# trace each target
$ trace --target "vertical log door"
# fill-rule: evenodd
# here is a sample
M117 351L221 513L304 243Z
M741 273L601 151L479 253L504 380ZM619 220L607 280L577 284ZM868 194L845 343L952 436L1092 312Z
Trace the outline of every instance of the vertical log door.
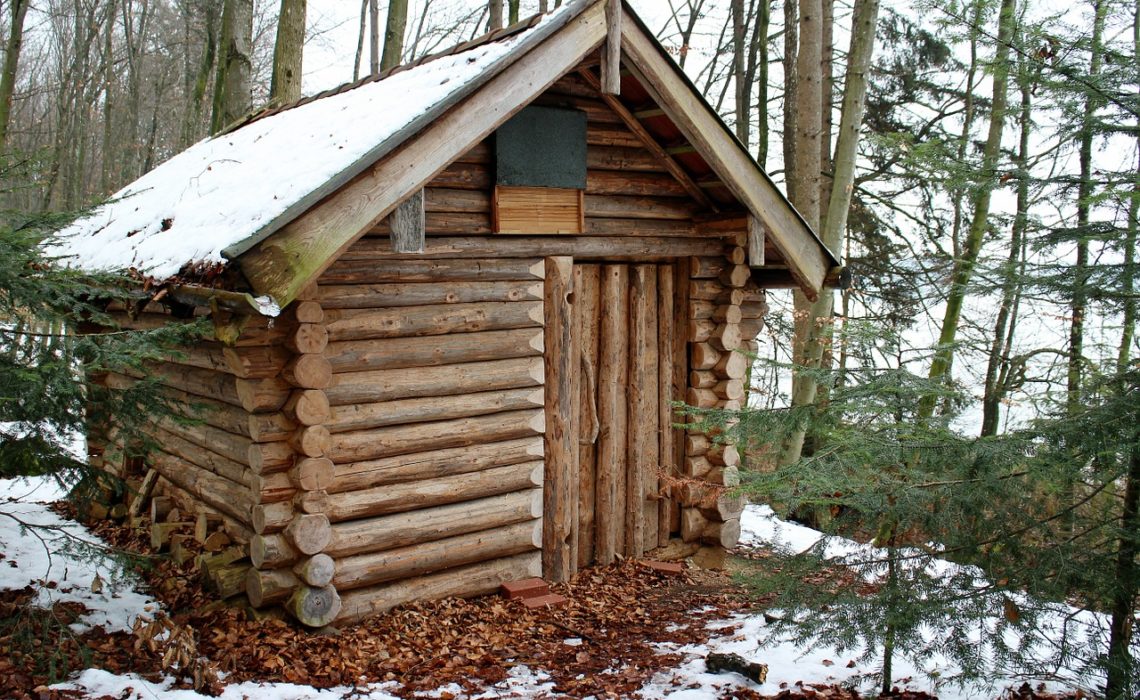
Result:
M617 555L634 558L665 543L680 530L680 513L676 502L662 496L672 478L680 474L681 432L673 427L676 420L673 400L682 400L687 382L687 356L684 336L687 305L678 284L680 264L573 264L569 258L549 258L546 267L547 438L545 499L544 576L562 581L579 568L611 563Z

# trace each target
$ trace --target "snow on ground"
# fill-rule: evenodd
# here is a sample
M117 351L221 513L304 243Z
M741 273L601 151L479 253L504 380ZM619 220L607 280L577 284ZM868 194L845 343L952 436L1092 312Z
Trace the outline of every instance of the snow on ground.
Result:
M5 559L0 560L0 589L16 589L42 581L56 581L56 589L41 588L41 602L78 600L92 611L83 619L86 626L102 625L108 630L126 630L135 617L158 605L132 588L131 581L118 575L109 563L94 564L68 555L48 555L45 545L56 550L65 536L93 542L94 538L83 526L57 517L45 504L64 496L51 479L0 480L0 540ZM642 697L701 700L719 697L723 689L740 686L768 694L778 694L782 684L859 684L862 676L877 669L854 661L860 650L850 650L843 654L824 645L805 650L774 636L762 615L738 615L709 625L719 633L706 645L660 645L661 653L678 653L686 658L678 667L662 669L641 691ZM82 690L92 697L112 696L127 699L197 700L206 697L189 690L173 689L171 679L157 684L130 674L120 675L89 668L59 687ZM227 686L221 698L228 700L256 697L271 700L330 700L349 697L361 700L390 700L391 683L324 689L282 683L266 684L248 682ZM748 506L742 525L743 545L771 544L790 552L803 551L824 537L819 532L778 519L767 506ZM1008 686L1021 684L1008 676L965 687L951 686L936 687L930 677L901 658L895 658L895 678L910 688L935 693L945 700L997 697ZM547 675L518 665L507 679L473 698L533 698L553 696L553 685ZM768 665L768 681L761 686L734 675L706 673L704 658L712 651L731 652ZM848 552L864 546L834 537L827 544L829 551ZM468 697L456 686L444 686L424 697ZM13 518L55 529L37 533L22 529ZM953 672L944 659L935 658L926 670ZM102 593L92 592L91 585L97 573L104 583Z
M38 589L37 603L46 607L56 602L79 602L90 611L72 628L78 633L100 625L108 632L127 631L137 616L158 606L153 600L135 590L132 578L126 577L115 563L89 549L90 545L99 546L100 541L80 524L61 518L44 505L60 499L66 494L52 478L35 479L0 479L0 552L4 557L0 562L0 590L22 589L29 584ZM53 582L55 587L46 586L44 582Z

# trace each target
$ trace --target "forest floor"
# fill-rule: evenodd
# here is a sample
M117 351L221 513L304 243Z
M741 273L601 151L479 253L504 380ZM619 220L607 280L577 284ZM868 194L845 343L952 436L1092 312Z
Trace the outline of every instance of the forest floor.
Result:
M165 557L150 557L142 535L107 521L85 528L51 485L0 481L0 698L155 698L187 700L209 696L279 700L321 699L594 697L599 698L856 698L877 662L861 660L859 651L799 647L765 632L764 600L752 599L727 572L688 568L681 576L667 576L633 560L583 571L567 584L552 586L569 600L558 608L531 610L496 596L409 605L339 630L314 634L278 618L253 618L245 608L212 604L190 563L180 566ZM980 685L936 687L921 670L896 660L896 698L1052 698L1081 696L1004 677ZM775 566L773 544L804 543L819 533L777 519L766 509L749 506L737 566ZM733 653L768 666L764 684L734 673L709 674L704 661L711 652ZM124 569L95 548L104 544L141 556ZM65 669L71 674L69 682L47 685Z

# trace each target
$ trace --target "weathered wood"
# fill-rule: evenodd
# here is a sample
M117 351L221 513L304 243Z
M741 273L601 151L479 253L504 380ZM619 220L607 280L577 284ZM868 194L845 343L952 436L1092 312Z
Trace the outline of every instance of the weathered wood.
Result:
M424 207L426 212L479 212L486 213L491 211L491 197L488 191L456 189L441 187L430 186L424 189L425 197ZM491 156L489 147L485 147L486 157L483 162L489 163Z
M690 259L690 276L694 279L717 279L725 269L729 268L729 263L723 256L718 255L714 256L695 256Z
M324 389L329 386L332 376L332 368L327 359L318 354L306 354L297 356L282 369L281 376L289 384L294 387L306 389Z
M747 264L753 268L759 268L765 266L765 246L767 235L763 222L755 216L749 215L747 218L748 247L747 248Z
M255 533L259 535L276 533L285 529L292 521L295 515L292 503L288 502L278 502L278 503L256 504L251 510L251 525Z
M252 495L246 485L239 484L200 468L194 466L179 457L160 451L152 451L153 466L166 479L212 507L227 514L243 523L250 523L250 509L252 505Z
M236 406L243 406L237 390L235 378L231 375L217 371L166 363L152 363L147 365L147 373L164 385L196 396L215 399ZM123 372L135 379L145 379L143 373L128 369Z
M600 281L601 267L597 265L575 265L574 297L575 333L580 365L576 370L579 375L577 405L575 411L575 424L578 429L576 438L578 443L578 515L575 533L577 541L577 564L580 569L593 563L594 552L596 483L597 475L597 445L600 428L598 412L598 366L600 310Z
M246 455L251 471L260 474L286 470L291 467L294 462L294 448L287 442L271 442L269 443L253 443L246 446Z
M514 235L509 237L462 236L428 239L424 254L416 255L417 259L442 259L462 257L481 258L532 258L536 256L550 256L573 255L577 261L666 261L685 256L721 256L725 243L722 239L712 238L664 236L612 237L594 235L590 236L528 236ZM357 242L345 255L345 259L384 260L398 257L375 239L366 237ZM593 195L587 195L587 202L592 199ZM686 200L669 200L678 203ZM723 267L724 259L718 257Z
M476 596L496 592L502 584L510 581L539 576L541 572L541 555L537 552L521 554L444 571L436 574L408 579L393 583L346 592L343 601L344 605L338 622L350 622L367 616L385 612L396 606L415 600L429 600L455 596Z
M675 337L674 308L676 276L674 266L660 266L658 270L657 288L658 296L657 307L658 339L657 355L658 361L657 373L658 451L659 472L671 478L679 474L674 446L675 432L673 428L673 386ZM656 546L666 546L670 538L670 503L666 498L656 502L657 514L657 533ZM659 492L663 480L651 473L649 477L653 493ZM647 539L652 540L652 533L647 533ZM651 501L646 507L655 507ZM647 542L648 548L652 549L653 545Z
M673 175L664 173L599 171L588 171L586 195L648 196L681 197L689 196L684 187Z
M543 406L544 393L542 388L526 388L464 394L456 396L429 397L374 403L348 405L335 408L328 428L337 433L381 427L461 418L507 411L523 410Z
M622 13L621 0L606 0L606 19L607 33L601 56L601 88L603 95L619 96L621 92L621 35Z
M211 533L206 537L202 543L203 550L207 552L217 552L222 550L229 546L233 543L233 539L225 532L220 530Z
M316 587L322 587L328 585L332 582L337 570L337 566L332 557L325 553L320 553L299 562L294 566L293 571L305 584Z
M422 252L424 248L425 232L426 228L424 190L420 188L397 206L390 215L391 239L392 250L396 252L415 253Z
M691 364L693 371L707 371L715 368L725 355L720 351L707 342L696 342L691 345L690 353L691 357Z
M380 264L373 260L339 260L330 267L321 278L322 284L381 284L405 282L495 281L514 280L541 280L543 276L543 264L541 259L493 259L479 260L457 259L449 260L439 259L387 260Z
M676 272L674 315L674 340L673 349L674 367L672 381L672 395L675 401L682 401L687 393L687 377L689 369L689 346L686 329L687 308L690 302L689 292L690 286L686 283L690 278L690 259L679 259L674 264ZM682 474L686 454L684 440L686 433L685 428L674 428L674 468ZM680 506L674 499L668 499L670 532L680 532ZM672 418L675 423L682 423L687 420L674 412Z
M529 437L514 440L407 454L375 460L355 462L338 467L335 482L329 490L334 493L359 490L424 478L451 476L541 459L544 453L542 437Z
M222 519L218 516L211 513L203 512L199 512L196 518L193 536L196 541L201 544L213 533L219 530L222 525Z
M716 349L726 352L735 350L741 347L742 337L740 325L733 323L720 323L712 333L709 339L709 343Z
M314 491L303 491L297 494L294 500L294 504L300 512L310 514L326 514L329 509L330 498L327 490L316 490Z
M542 484L543 470L541 462L528 462L464 474L402 483L358 491L339 493L330 495L329 519L338 522L346 520L408 511L518 491Z
M711 444L705 454L712 465L734 467L739 465L740 461L739 453L735 445L720 443Z
M270 503L291 500L296 490L289 476L284 473L273 473L275 474L255 475L248 476L253 503Z
M342 602L335 588L331 586L316 588L301 584L296 588L284 606L289 613L300 622L309 627L317 628L326 626L332 623L340 613L342 606Z
M538 521L528 521L512 525L448 538L432 542L380 552L342 558L338 561L333 583L339 590L350 590L389 581L404 579L441 570L528 552L542 547L542 523Z
M307 491L316 491L328 488L333 482L335 475L335 470L333 462L327 458L320 457L318 458L306 458L299 460L295 466L289 471L288 476L296 488Z
M742 380L738 379L728 379L720 381L712 387L717 396L725 401L740 400L744 398L744 389Z
M702 531L700 537L701 541L727 549L731 549L739 542L741 531L740 519L732 519L726 522L709 522Z
M227 370L238 378L249 379L270 378L276 376L290 359L290 352L282 345L270 346L232 347L224 347L222 351Z
M711 316L714 321L721 323L738 324L742 319L740 305L724 304L715 307Z
M697 507L683 507L681 513L681 537L684 542L697 542L701 541L705 530L710 524Z
M305 426L311 426L327 423L331 416L331 410L328 398L324 391L312 389L294 391L282 408L283 412L288 415L299 424Z
M251 567L246 573L245 590L252 606L256 608L260 608L284 601L289 598L293 591L301 582L293 572L284 569L276 570L260 570Z
M750 211L765 223L772 240L803 283L805 293L814 299L833 261L807 225L772 184L750 156L719 122L719 118L690 87L669 58L662 56L652 37L630 27L628 21L623 28L624 58L654 101L666 112L688 142L694 145L729 189Z
M584 212L587 219L640 219L650 221L649 226L666 221L691 221L697 205L688 200L674 198L589 195L584 200ZM604 229L603 225L595 225L586 229L595 233ZM683 230L692 230L688 225Z
M332 344L325 355L337 373L439 366L444 365L465 365L470 363L538 356L543 353L543 333L541 329L525 329L427 337L398 338L366 341L353 341ZM353 382L363 377L335 378L332 387L340 388L342 383ZM444 371L430 370L431 376L448 375L455 367ZM368 399L354 398L346 403L364 402ZM409 376L406 372L390 376ZM423 381L426 377L417 377L415 381ZM343 403L334 397L334 404ZM331 393L343 395L344 390ZM443 395L449 392L426 395Z
M244 464L201 446L174 433L156 426L152 428L153 436L169 454L176 455L190 464L213 473L237 484L246 486L250 485L250 475Z
M717 376L727 379L743 379L747 374L751 359L740 351L734 351L723 354L714 366L714 370Z
M623 553L628 557L637 557L647 550L648 533L652 533L652 541L656 545L658 504L647 499L648 494L656 492L656 470L658 466L658 367L656 266L639 265L630 270L629 335L630 374L628 385L628 416L626 477L625 534Z
M689 383L691 387L699 389L710 389L716 386L720 379L714 372L706 370L698 370L694 369L690 374L690 378Z
M300 558L300 554L293 546L288 538L283 534L262 534L252 537L249 544L251 562L258 569L273 569L293 563Z
M692 387L688 390L686 402L691 406L704 409L715 408L720 404L720 399L713 390Z
M692 319L688 321L688 338L690 342L697 343L709 342L716 328L716 324L710 319Z
M153 522L150 527L150 548L155 552L160 552L167 549L173 535L192 526L192 524L187 522Z
M138 517L151 499L159 474L155 469L149 468L146 473L138 489L132 497L128 510L128 516L133 517ZM152 522L154 520L152 511Z
M624 541L624 515L621 505L624 501L627 448L627 407L625 391L628 381L628 332L626 321L629 305L628 267L624 265L604 265L601 270L600 304L602 309L598 369L598 419L600 428L597 452L597 471L595 560L602 566L610 564Z
M410 546L464 534L500 528L527 521L533 521L542 516L542 490L531 488L526 490L390 515L333 523L333 539L325 549L326 553L337 558Z
M323 425L301 427L289 436L289 446L299 454L308 457L322 457L332 447L332 437L328 427Z
M285 529L285 533L294 548L302 554L312 555L321 552L331 539L331 526L328 517L322 514L301 514L295 516Z
M544 494L545 500L544 532L541 540L544 578L554 582L562 582L568 579L572 571L570 537L573 528L571 500L574 496L577 477L574 444L576 440L571 423L574 398L572 381L574 357L572 349L572 312L570 296L573 292L573 258L546 258L545 285L545 413L546 417Z
M260 379L239 379L233 380L235 391L241 406L250 413L265 413L278 411L282 409L289 397L292 387L282 379L278 377Z
M514 186L497 184L494 191L493 221L490 231L498 233L515 235L548 234L570 235L584 233L583 206L583 192L578 189ZM460 233L482 233L466 226Z
M751 270L747 265L739 264L729 266L722 272L718 278L724 285L734 288L743 288L751 279Z
M327 309L377 308L494 302L527 301L542 301L542 283L527 281L477 281L473 282L452 282L446 285L427 283L404 283L357 285L322 285L319 291L321 302ZM360 243L346 254L345 258L350 259Z
M506 440L544 433L545 425L543 411L524 410L447 420L395 426L338 434L328 455L337 464L374 459L415 452Z
M415 147L397 147L325 200L240 257L241 269L258 294L269 294L282 303L287 303L372 222L386 215L406 194L424 186L442 166L484 139L510 116L511 111L500 108L505 104L527 104L599 45L605 33L603 7L592 6L584 8L571 22L561 26L556 21L536 30L540 39L547 31L552 34L529 50L527 61L508 64L463 100L425 116L416 123Z
M208 579L210 586L217 598L224 600L244 593L247 573L252 568L248 562L236 562L210 570Z
M332 342L416 336L432 336L537 327L542 325L542 304L538 302L480 302L482 303L399 307L388 309L339 309L328 311L327 327Z
M321 354L328 345L328 333L324 325L313 323L300 323L284 339L285 347L297 354Z

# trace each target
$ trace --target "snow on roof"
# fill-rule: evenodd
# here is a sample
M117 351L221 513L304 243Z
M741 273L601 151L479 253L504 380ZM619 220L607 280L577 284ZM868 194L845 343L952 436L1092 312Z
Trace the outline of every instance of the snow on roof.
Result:
M340 174L361 163L377 146L472 82L540 24L536 22L524 31L450 55L443 56L386 77L252 121L233 131L203 140L155 168L60 233L45 249L47 255L60 258L62 263L90 270L117 270L131 268L161 281L174 276L187 265L224 264L223 250L283 222L274 221Z

